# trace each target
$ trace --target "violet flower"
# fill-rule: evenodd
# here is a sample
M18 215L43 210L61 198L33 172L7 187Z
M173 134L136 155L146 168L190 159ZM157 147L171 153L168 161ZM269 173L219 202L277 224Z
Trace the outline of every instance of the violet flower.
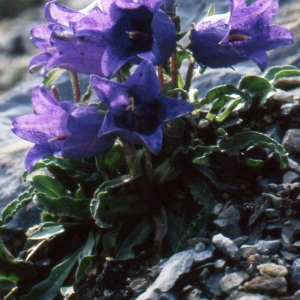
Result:
M212 68L228 67L250 59L263 71L266 67L268 58L266 51L285 45L293 44L293 36L290 30L280 25L268 25L278 11L278 0L258 0L248 7L244 0L230 0L230 13L219 15L215 15L204 18L201 22L197 24L191 34L191 42L190 47L197 62Z
M16 135L35 144L27 153L25 159L25 166L30 172L34 166L41 158L52 155L61 156L67 158L80 158L97 155L104 152L114 144L114 135L109 135L102 137L98 137L98 133L103 121L103 116L97 113L97 108L84 105L76 105L67 101L59 103L47 89L42 85L33 89L32 96L32 102L36 114L32 114L18 117L13 121L12 130Z
M160 88L153 64L149 61L143 61L125 83L119 83L108 81L96 75L91 75L91 83L99 98L106 103L108 109L101 128L99 132L99 136L104 136L116 132L122 140L129 144L145 144L149 150L157 155L162 146L162 133L165 121L173 119L188 113L193 109L193 105L185 101L166 97L160 94Z
M87 74L96 74L103 76L101 69L101 60L107 46L103 41L91 36L89 37L85 36L75 35L73 29L74 23L78 22L88 14L96 14L101 13L95 2L94 4L79 12L68 8L59 4L54 0L45 4L45 16L49 23L48 25L39 25L34 27L31 31L31 41L44 52L35 55L30 62L29 67L30 71L39 66L43 66L42 72L43 76L49 68L57 67Z
M159 9L164 0L146 0L142 1L136 0L107 0L101 2L102 14L90 14L74 24L74 29L77 35L96 37L105 42L107 47L101 61L102 71L105 77L110 77L123 65L127 62L140 63L142 59L151 61L155 64L160 64L170 57L176 46L176 32L175 27L165 12Z

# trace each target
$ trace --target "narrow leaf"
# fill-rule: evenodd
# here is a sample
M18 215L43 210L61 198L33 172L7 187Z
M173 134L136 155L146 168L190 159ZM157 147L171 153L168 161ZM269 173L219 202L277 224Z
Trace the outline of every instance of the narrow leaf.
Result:
M32 177L33 183L33 187L39 191L39 192L43 193L49 197L52 198L56 198L64 195L68 195L69 191L58 181L52 177L44 175L37 175Z
M267 71L264 75L264 76L267 80L271 81L275 79L276 74L282 71L291 70L298 70L295 66L287 65L283 66L276 66L272 67L269 69Z

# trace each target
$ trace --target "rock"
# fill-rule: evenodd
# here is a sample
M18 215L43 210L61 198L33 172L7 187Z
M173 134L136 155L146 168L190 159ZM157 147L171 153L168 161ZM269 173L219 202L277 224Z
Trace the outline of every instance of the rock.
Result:
M226 261L222 259L217 259L219 260L215 261L215 266L214 264L215 269L220 270L224 269L225 265L226 265Z
M236 238L240 236L240 229L238 225L238 223L240 220L240 215L239 211L235 206L231 205L230 207L221 212L216 220L214 220L214 224L219 228L220 228L222 232L231 238Z
M286 261L289 262L293 261L298 258L299 258L299 255L295 253L293 253L286 251L280 251L280 252Z
M266 264L262 264L257 266L257 268L262 276L267 276L282 277L286 276L288 273L288 271L286 267L272 263L268 263Z
M191 266L194 261L191 251L184 251L177 253L170 257L163 265L163 267L159 275L151 286L147 290L146 292L140 295L137 299L142 300L150 298L151 299L159 299L157 298L151 298L154 297L160 296L163 292L167 292L171 290L177 280L181 275L190 271ZM171 298L166 298L169 299Z
M300 300L300 290L298 290L294 295L293 300Z
M249 237L247 236L243 236L239 237L233 240L234 243L238 246L240 246L244 244L248 241Z
M237 291L233 293L228 297L224 300L273 300L270 297L261 295L260 294L256 294L246 293Z
M220 273L218 273L210 276L208 280L206 282L206 287L212 295L214 295L217 300L219 297L222 293L222 292L219 282L220 284L220 280L224 277L224 274Z
M203 293L199 290L195 288L191 290L188 294L184 296L183 300L201 300L201 295Z
M250 256L256 254L257 252L257 248L256 246L248 245L242 245L239 250L241 256L246 259Z
M278 252L282 245L282 241L278 239L279 240L274 240L268 241L262 240L258 241L255 245L257 249L257 252L261 254L265 254L270 255L275 254Z
M252 280L244 284L244 288L246 292L261 293L265 293L267 294L276 296L280 295L282 296L286 294L287 290L287 283L285 278L283 277L266 278L264 277L257 277Z
M194 246L196 247L194 248L195 252L200 252L205 249L205 245L201 242L200 242Z
M147 289L149 284L148 280L144 278L136 278L138 279L133 279L130 283L129 287L133 290L135 296L137 296L139 295Z
M300 150L300 129L289 129L285 134L282 142L282 146L285 148L286 152L287 152L291 155L295 154L299 154Z
M239 260L240 258L240 254L238 249L236 245L232 240L228 238L223 236L222 234L218 234L213 237L212 242L220 252L221 252L228 257L233 260Z
M299 179L300 176L296 173L292 171L290 171L286 172L283 176L283 183L292 183Z
M245 272L241 271L239 272L231 273L224 276L220 281L220 286L222 291L226 293L236 288L243 282L249 278L249 275Z
M292 265L291 274L291 282L292 286L296 289L299 289L300 287L300 260L299 258L295 260L294 261Z

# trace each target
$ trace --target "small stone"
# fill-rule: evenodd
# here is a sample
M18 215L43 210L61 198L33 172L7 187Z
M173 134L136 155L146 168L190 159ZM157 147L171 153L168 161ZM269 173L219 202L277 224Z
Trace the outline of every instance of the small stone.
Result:
M196 243L194 250L195 248L195 252L200 252L204 250L205 249L205 245L201 242L200 241L197 245Z
M202 292L199 290L195 288L193 289L189 292L189 293L184 296L183 300L201 300L201 296Z
M294 295L293 300L300 300L300 290L298 290Z
M261 295L259 294L246 293L238 291L235 291L228 297L224 300L273 300L270 297Z
M280 249L282 245L282 241L278 239L277 240L273 240L269 241L262 240L258 241L259 242L255 244L258 253L263 254L272 255L277 253Z
M218 234L213 237L212 242L216 247L219 251L220 251L225 255L231 259L236 261L240 259L240 254L238 249L236 245L232 240L228 238L223 236L222 234Z
M243 236L239 237L233 240L234 243L238 246L240 246L244 244L248 241L249 237L247 236Z
M286 267L272 263L268 263L266 264L262 264L257 266L257 268L262 276L267 276L282 277L286 276L288 273L288 271Z
M298 154L300 151L300 129L289 129L286 133L282 141L282 145L285 149L290 155L294 154Z
M222 205L224 204L219 203L215 205L212 211L212 215L214 216L218 216L222 210L224 206Z
M290 262L295 260L295 259L299 258L299 255L294 253L292 253L284 250L280 252L286 261Z
M217 259L219 260L215 261L215 263L214 267L218 270L220 270L224 269L225 265L226 265L226 261L222 259Z
M287 291L287 283L284 277L274 277L270 278L262 277L259 276L250 281L245 283L244 288L246 292L261 293L266 293L266 294L278 296L279 295L285 295Z
M242 245L239 250L241 257L245 258L246 259L252 255L255 255L257 253L257 249L256 246L248 245Z
M129 286L133 291L135 295L136 296L144 292L145 292L148 287L149 283L145 278L139 278L131 281Z
M273 219L271 218L276 218L280 216L280 211L276 209L272 208L268 208L265 210L265 214L267 217L268 218Z
M300 287L300 259L297 259L293 262L291 272L291 283L295 289L296 288L299 289Z
M283 176L283 183L292 183L297 180L299 180L299 175L296 173L292 171L287 171Z
M300 241L298 241L294 243L293 246L298 249L300 249Z
M249 278L249 276L246 272L240 271L242 272L238 272L225 275L220 281L220 286L222 291L226 293L238 287L241 283Z

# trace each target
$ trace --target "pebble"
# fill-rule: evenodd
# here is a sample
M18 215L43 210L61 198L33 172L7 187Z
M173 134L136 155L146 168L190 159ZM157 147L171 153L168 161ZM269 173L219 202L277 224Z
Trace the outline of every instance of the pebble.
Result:
M200 242L196 244L194 250L195 248L195 252L200 252L205 249L205 245L201 242Z
M213 237L212 242L216 247L217 249L223 253L228 257L233 260L239 260L240 258L240 254L238 249L235 243L230 239L226 237L225 238L222 234L218 234Z
M248 279L249 279L249 275L245 272L244 271L240 271L240 272L231 273L224 276L220 281L220 286L222 291L226 293L236 288L243 282Z
M235 291L234 293L230 294L231 295L224 300L273 300L270 297L262 295L256 293L256 294L240 292L241 291Z
M291 272L291 283L293 287L299 289L300 287L300 257L293 262Z
M259 276L244 284L244 288L246 292L261 293L265 293L271 295L280 295L282 296L286 294L287 290L287 283L285 278L283 277L278 277L268 278Z
M262 240L261 240L256 243L257 252L261 254L265 254L270 255L275 254L278 252L282 245L282 241L279 239L275 240L268 241Z
M272 263L268 263L266 264L262 264L257 266L257 268L262 276L268 276L279 277L283 277L287 275L288 273L288 271L286 267Z
M294 154L299 154L300 150L300 129L294 128L296 129L289 129L285 134L282 143L282 145L286 151L287 152L291 155Z
M241 257L245 258L246 259L252 255L255 255L257 252L257 247L252 245L242 245L239 250Z

